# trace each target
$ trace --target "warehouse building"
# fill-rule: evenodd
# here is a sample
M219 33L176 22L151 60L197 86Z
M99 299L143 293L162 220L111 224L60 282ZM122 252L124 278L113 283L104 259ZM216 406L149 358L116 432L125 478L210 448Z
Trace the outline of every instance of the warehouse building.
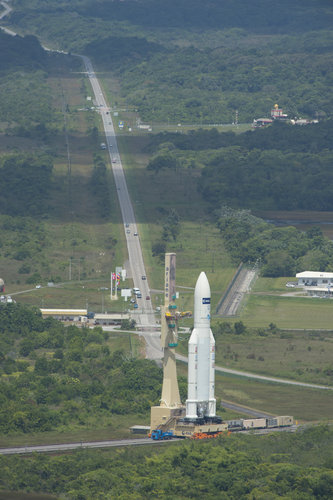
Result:
M65 321L82 321L82 317L83 318L87 319L87 309L49 309L41 308L40 310L44 319L49 318L47 317L52 317L58 320Z
M328 284L329 285L333 286L333 273L327 272L304 271L295 275L298 281L298 286L304 287L313 286L319 286L319 287L323 286L327 288Z
M308 294L314 297L324 297L328 298L333 297L333 273L327 272L304 271L304 272L296 274L296 277L298 281L298 287L304 288Z

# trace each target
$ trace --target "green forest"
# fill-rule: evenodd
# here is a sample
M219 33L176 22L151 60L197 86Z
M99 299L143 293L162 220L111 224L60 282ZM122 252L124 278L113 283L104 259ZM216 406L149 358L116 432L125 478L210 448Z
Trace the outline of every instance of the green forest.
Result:
M129 447L115 450L93 451L79 451L62 456L0 457L1 474L0 487L6 490L21 490L50 493L73 500L89 500L118 498L135 499L149 498L168 499L181 499L266 500L270 499L301 500L331 500L333 493L332 455L333 443L333 432L329 427L319 426L292 434L278 433L265 436L239 435L224 436L210 442L182 442L166 447L157 446Z
M143 358L141 339L125 331L104 332L101 327L81 328L42 318L39 308L44 300L55 301L50 288L35 289L36 283L67 280L69 264L78 288L59 289L59 301L88 303L88 277L96 303L104 300L101 286L112 265L123 263L126 250L109 160L99 146L102 139L100 117L87 99L92 93L78 54L90 56L106 98L127 127L120 133L119 145L140 225L139 230L147 264L147 276L162 274L162 254L176 249L180 263L189 262L196 268L210 260L215 298L240 262L260 268L261 275L270 278L292 275L307 268L333 272L333 246L317 225L301 232L294 227L277 227L254 215L260 211L332 211L333 54L332 33L333 10L331 0L193 0L11 0L12 11L1 23L20 34L12 37L0 31L0 241L1 277L6 278L6 290L33 284L33 307L14 303L0 306L0 431L3 447L15 443L108 439L128 437L131 424L147 424L151 405L159 404L163 370L154 362ZM330 500L333 496L333 433L330 425L300 426L296 433L278 432L263 436L230 434L205 442L191 441L94 451L82 449L62 455L0 456L0 499L13 492L40 493L76 500L163 498L168 499L198 498L234 500ZM331 331L304 333L303 347L316 365L303 367L299 361L298 332L288 333L272 322L266 328L248 327L239 319L230 322L214 321L219 360L234 367L241 356L254 366L265 362L265 369L272 371L274 339L283 340L284 355L294 350L295 366L283 365L274 357L275 373L310 382L315 370L320 384L332 379L331 362L323 364L321 354L330 340ZM254 118L267 117L276 102L290 118L300 117L319 121L303 127L277 122L266 128L249 130ZM253 382L258 399L249 402L263 409L271 392L276 409L288 390L266 384L266 397ZM233 385L230 378L228 398L240 401L251 385L247 379ZM135 123L144 122L152 125L152 135L135 129L129 135L125 109ZM144 207L141 182L147 191L168 190L167 198L149 195ZM182 365L179 385L182 402L186 399L187 382ZM181 278L187 286L194 270L179 266ZM264 350L243 350L237 344L255 342ZM226 257L228 270L217 264L217 252ZM197 247L185 248L198 238Z
M121 102L136 108L142 120L153 122L181 122L200 124L233 123L237 109L240 122L251 122L255 118L268 115L272 106L277 102L285 109L289 116L328 117L332 115L332 96L330 90L332 82L332 41L331 22L333 17L332 6L327 0L294 1L292 7L288 1L279 2L258 0L249 4L246 0L205 2L200 0L194 2L156 1L147 0L120 2L80 0L76 2L14 1L15 9L10 18L11 23L46 39L57 48L88 54L105 70L112 68L113 73L121 82Z
M235 262L260 263L263 276L291 276L304 269L316 269L333 272L333 253L331 241L323 236L319 227L302 232L293 227L276 227L251 214L250 210L332 210L332 134L333 120L328 120L321 123L300 127L278 122L265 129L259 129L240 134L201 129L184 134L166 132L154 135L146 149L152 154L146 170L157 179L162 171L169 171L171 176L182 170L191 171L198 176L197 189L208 205L211 217L217 224L225 247L231 254Z
M0 433L4 435L18 433L44 432L49 430L108 428L112 431L115 415L148 416L151 404L157 404L161 390L162 374L160 369L150 360L131 358L126 352L110 350L109 335L99 327L92 329L73 326L65 327L61 322L51 319L43 320L40 311L14 304L0 307L0 398L1 402L0 417Z

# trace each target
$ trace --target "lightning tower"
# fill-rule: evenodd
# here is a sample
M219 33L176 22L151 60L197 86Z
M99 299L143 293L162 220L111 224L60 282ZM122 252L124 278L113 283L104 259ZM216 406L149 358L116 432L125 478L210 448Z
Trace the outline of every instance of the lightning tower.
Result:
M165 423L185 408L181 404L178 384L176 366L176 360L175 349L178 343L177 308L175 303L176 295L176 253L167 253L165 256L165 273L164 296L164 304L161 308L161 345L163 352L163 382L160 406L151 407L151 428L155 429L158 424Z

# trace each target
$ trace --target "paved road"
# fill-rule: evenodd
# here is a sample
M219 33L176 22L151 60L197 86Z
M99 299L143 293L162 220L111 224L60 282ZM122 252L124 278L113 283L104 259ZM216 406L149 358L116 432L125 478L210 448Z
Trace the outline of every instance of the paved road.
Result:
M92 64L89 58L85 56L80 56L83 61L94 93L95 101L95 105L99 108L103 123L108 151L110 158L122 216L129 257L130 273L134 283L134 287L139 288L143 297L137 300L139 307L138 312L133 312L133 317L142 331L147 343L146 352L146 356L151 359L160 359L162 355L160 344L160 334L156 329L155 315L152 307L151 300L146 300L146 296L150 296L150 291L148 279L142 280L142 276L146 276L146 272L144 264L140 240L140 236L126 182L126 180L119 152L109 104L107 103L98 80L96 77Z
M12 11L12 9L8 4L8 3L9 0L6 1L8 2L3 1L0 2L0 3L4 9L4 10L0 15L0 21ZM2 26L0 26L0 29L6 33L7 34L12 36L16 36L16 33L9 29Z
M158 441L154 441L149 438L143 438L141 439L133 439L115 440L95 442L86 442L62 444L28 446L24 447L2 448L0 450L0 455L26 454L37 453L57 453L77 449L91 449L128 446L151 445L155 445L168 444L184 440L181 438L173 438L172 440ZM295 425L285 428L256 429L245 431L236 431L237 433L252 434L256 434L260 435L269 434L273 432L295 432L299 426Z
M21 454L27 454L36 452L41 453L63 452L65 451L77 449L84 449L89 448L89 449L114 447L144 445L151 445L171 442L169 441L154 441L149 438L144 438L140 439L136 438L137 439L131 439L115 440L95 442L88 442L70 443L62 444L40 445L20 447L4 448L0 448L0 455Z

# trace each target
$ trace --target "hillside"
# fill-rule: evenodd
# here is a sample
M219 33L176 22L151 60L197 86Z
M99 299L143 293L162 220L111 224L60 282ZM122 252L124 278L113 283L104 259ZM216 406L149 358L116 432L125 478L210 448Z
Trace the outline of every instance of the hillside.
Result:
M91 55L100 66L121 80L121 94L118 101L138 109L141 120L157 122L218 123L230 123L235 120L235 110L239 112L239 122L250 122L255 118L267 115L273 104L277 102L292 116L331 116L333 109L330 88L332 81L332 31L333 7L327 0L294 1L292 5L286 0L279 2L258 0L250 3L244 0L204 2L200 0L193 2L158 1L144 0L139 1L91 2L87 0L75 2L28 2L24 0L14 3L15 9L10 20L19 29L28 29L57 47Z

